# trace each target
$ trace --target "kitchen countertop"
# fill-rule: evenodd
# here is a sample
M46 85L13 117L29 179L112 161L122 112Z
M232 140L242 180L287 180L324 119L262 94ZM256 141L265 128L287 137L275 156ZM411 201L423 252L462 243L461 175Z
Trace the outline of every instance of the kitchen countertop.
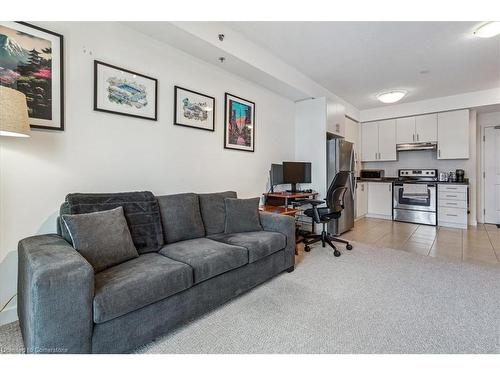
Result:
M465 178L463 182L459 182L445 181L437 181L438 184L443 184L460 185L469 185L469 179Z
M357 176L357 181L360 182L373 182L386 183L390 183L395 181L399 178L393 177L385 177L381 179L365 179L358 177Z
M372 182L387 183L391 183L396 181L399 179L396 177L385 177L379 180L367 179L359 178L358 176L357 181L360 182ZM469 179L465 178L463 182L442 181L436 181L436 183L440 184L461 185L469 185Z

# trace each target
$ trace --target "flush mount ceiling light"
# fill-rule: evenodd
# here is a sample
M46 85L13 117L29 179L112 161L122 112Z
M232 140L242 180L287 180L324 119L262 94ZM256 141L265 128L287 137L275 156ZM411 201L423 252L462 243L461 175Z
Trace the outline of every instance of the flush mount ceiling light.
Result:
M377 94L376 96L379 101L387 104L394 103L402 99L408 92L404 90L390 90L392 91L387 91Z
M478 27L474 33L475 36L482 38L490 38L500 34L500 22L498 21L491 21L493 22L488 22Z

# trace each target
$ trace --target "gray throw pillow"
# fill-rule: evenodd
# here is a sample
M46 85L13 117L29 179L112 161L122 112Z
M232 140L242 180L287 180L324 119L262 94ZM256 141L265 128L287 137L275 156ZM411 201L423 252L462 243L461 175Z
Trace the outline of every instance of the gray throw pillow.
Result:
M231 198L225 198L225 208L226 212L225 219L225 234L257 231L261 231L262 227L260 222L259 207L260 198L241 199Z
M121 206L114 209L83 214L69 215L62 215L62 220L70 235L74 247L93 267L95 272L99 272L110 267L128 260L139 256L132 239L124 214L123 208Z

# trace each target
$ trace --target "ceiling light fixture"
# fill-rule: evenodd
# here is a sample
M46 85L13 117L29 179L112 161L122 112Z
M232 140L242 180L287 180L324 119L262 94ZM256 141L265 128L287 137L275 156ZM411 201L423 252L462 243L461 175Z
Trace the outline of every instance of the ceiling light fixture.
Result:
M482 38L490 38L500 34L500 22L498 21L492 21L484 24L477 28L475 32L474 33L475 36Z
M409 93L405 90L390 90L392 91L387 91L380 93L376 95L377 98L380 102L388 104L397 102Z

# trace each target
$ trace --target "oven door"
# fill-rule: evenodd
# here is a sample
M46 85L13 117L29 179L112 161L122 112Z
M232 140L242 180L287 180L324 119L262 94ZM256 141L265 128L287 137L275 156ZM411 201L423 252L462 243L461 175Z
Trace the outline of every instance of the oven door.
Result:
M401 209L436 212L436 188L435 184L427 184L429 195L427 199L421 199L403 198L403 183L395 183L393 193L393 205L394 209Z

